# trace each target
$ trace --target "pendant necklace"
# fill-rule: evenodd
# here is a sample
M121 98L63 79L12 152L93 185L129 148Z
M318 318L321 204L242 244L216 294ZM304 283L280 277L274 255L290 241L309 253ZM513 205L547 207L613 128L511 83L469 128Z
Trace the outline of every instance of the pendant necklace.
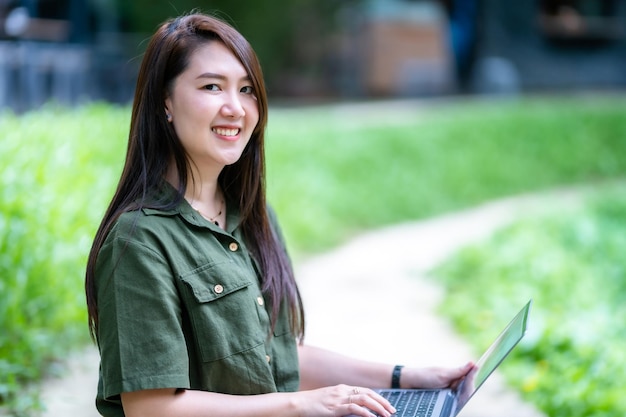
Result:
M201 211L197 208L192 206L198 213L208 220L213 223L217 226L220 227L219 223L216 219L222 214L223 210L224 200L222 199L220 204L220 208L218 213L212 217L207 215Z

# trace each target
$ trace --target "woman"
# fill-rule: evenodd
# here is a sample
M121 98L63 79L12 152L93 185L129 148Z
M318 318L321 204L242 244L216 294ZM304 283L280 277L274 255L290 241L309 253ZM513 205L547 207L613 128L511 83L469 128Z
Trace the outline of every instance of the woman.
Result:
M267 118L267 99L259 62L247 41L230 26L210 16L194 14L168 21L159 28L149 44L141 66L135 94L126 161L118 187L96 235L87 265L86 290L91 330L99 346L101 361L97 406L103 416L316 416L371 415L369 410L386 417L395 411L387 401L367 387L389 387L394 369L395 385L406 387L441 387L451 385L469 371L471 364L457 369L406 369L356 360L303 344L304 312L291 266L273 213L266 207L264 181L264 134Z

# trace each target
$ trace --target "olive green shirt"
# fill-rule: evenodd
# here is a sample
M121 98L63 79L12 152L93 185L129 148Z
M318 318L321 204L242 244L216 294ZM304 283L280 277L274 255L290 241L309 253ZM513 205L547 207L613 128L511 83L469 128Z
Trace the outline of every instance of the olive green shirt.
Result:
M247 250L240 231L238 214L229 207L226 231L206 220L184 200L172 211L145 209L123 214L111 230L99 254L96 266L96 285L99 321L97 337L101 360L96 406L103 416L123 416L119 393L139 390L163 388L191 389L243 395L298 390L299 380L296 340L290 329L287 311L283 307L274 330L270 336L270 312L261 292L257 266ZM280 235L276 222L271 220L276 232Z

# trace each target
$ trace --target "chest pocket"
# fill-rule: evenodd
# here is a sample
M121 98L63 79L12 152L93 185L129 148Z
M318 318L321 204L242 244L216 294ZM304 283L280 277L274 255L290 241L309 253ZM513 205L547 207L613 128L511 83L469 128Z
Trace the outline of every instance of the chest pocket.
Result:
M186 285L185 303L191 319L197 345L203 361L208 362L222 360L263 345L266 332L263 328L255 305L258 288L250 279L250 273L232 261L224 261L205 265L180 277Z

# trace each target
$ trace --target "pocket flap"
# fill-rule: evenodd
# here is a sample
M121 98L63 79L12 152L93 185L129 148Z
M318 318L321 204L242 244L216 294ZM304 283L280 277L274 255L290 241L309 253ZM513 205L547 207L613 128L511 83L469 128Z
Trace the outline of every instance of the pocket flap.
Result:
M238 290L250 286L252 283L245 275L236 273L239 269L232 260L224 262L208 264L180 276L180 279L189 285L197 301L202 303L214 301Z

